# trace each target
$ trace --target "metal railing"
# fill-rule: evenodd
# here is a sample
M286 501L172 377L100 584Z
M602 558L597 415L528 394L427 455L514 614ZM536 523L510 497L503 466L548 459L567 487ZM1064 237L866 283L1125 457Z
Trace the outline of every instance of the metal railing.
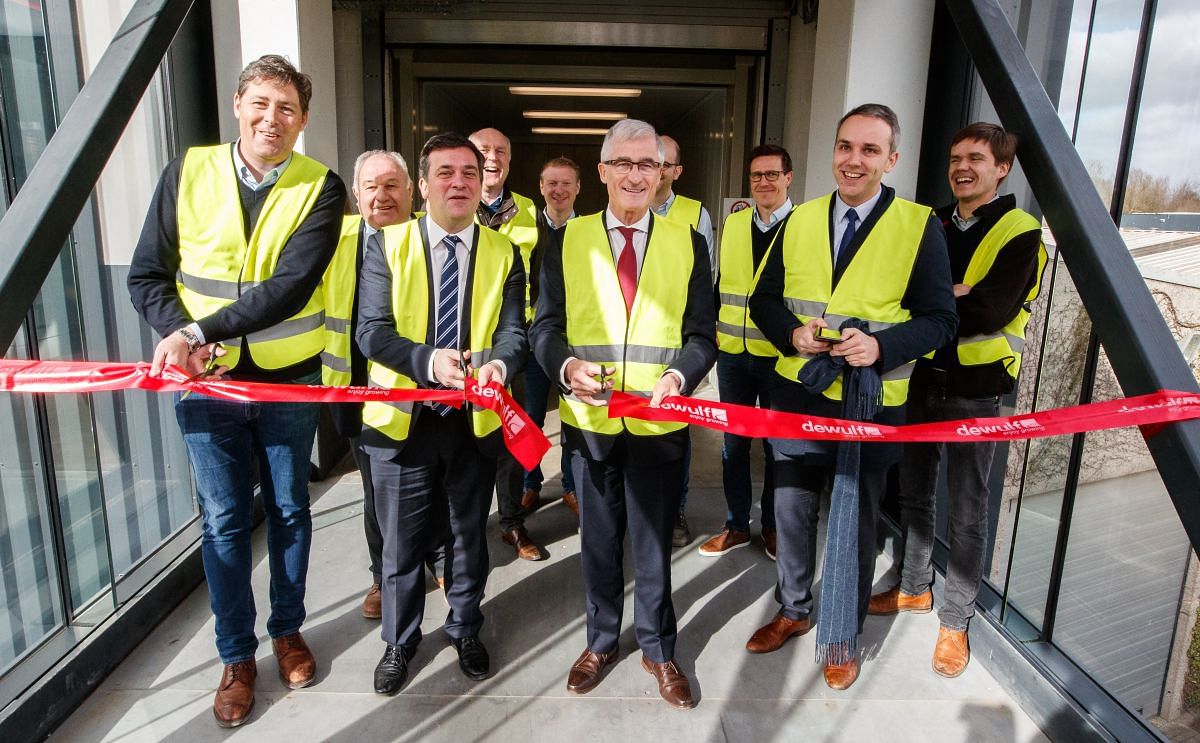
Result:
M1095 329L1125 394L1134 395L1161 389L1200 390L1100 197L1010 24L995 0L944 0L1004 126L1022 138L1019 153L1027 178L1055 234L1085 307L1095 308ZM134 110L192 6L192 0L137 0L0 223L0 340L6 348L12 342L70 234L75 218L85 205ZM1146 441L1194 550L1200 545L1200 420L1165 425ZM1035 659L1035 666L1046 673L1045 660Z

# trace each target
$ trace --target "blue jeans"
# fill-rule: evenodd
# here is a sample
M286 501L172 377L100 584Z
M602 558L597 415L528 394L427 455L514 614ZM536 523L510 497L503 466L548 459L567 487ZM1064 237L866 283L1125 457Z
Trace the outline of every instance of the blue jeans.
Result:
M523 402L526 412L538 427L543 427L546 418L551 380L531 355L525 371L526 397ZM567 451L563 446L561 454L562 487L564 491L576 491ZM524 488L540 492L545 477L539 465L525 473Z
M317 403L265 403L225 401L194 393L184 399L176 393L175 410L194 473L203 525L202 556L216 627L216 644L222 663L229 664L254 658L258 643L255 627L256 611L251 585L252 562L251 543L254 473L257 464L267 525L271 614L266 625L272 639L298 632L305 618L304 597L312 533L308 486L311 453L318 419ZM318 374L297 381L301 383L320 383Z
M939 472L944 458L947 463L949 556L946 575L944 601L939 613L940 624L950 629L965 630L972 616L987 554L989 492L987 485L996 442L972 442L968 443L906 443L899 471L901 521L905 542L900 588L906 594L915 595L928 590L933 580L932 554L935 540L937 491ZM999 409L999 397L967 398L948 394L941 384L923 382L915 376L908 398L907 417L909 423L917 423L997 416Z
M734 354L719 351L717 366L719 395L722 402L750 406L757 404L764 409L769 409L769 391L778 377L774 369L775 357L761 357L746 353ZM750 452L753 439L725 433L722 453L724 491L728 509L726 527L737 531L748 532L753 499L751 487ZM775 493L773 453L768 440L762 439L766 462L761 499L762 529L775 529L774 497Z

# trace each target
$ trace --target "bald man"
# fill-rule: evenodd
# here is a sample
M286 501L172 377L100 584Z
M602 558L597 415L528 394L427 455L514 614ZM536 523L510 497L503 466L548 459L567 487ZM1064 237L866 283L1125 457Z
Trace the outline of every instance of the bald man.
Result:
M533 252L538 240L537 209L533 201L510 190L506 184L510 169L512 148L510 139L496 128L485 128L472 133L469 138L483 155L482 189L476 216L478 222L508 237L519 248L528 278ZM525 513L537 504L537 492L529 500L523 499L525 474L523 468L506 450L498 457L496 482L497 500L502 540L513 548L520 559L538 561L545 559L547 554L529 535L525 526ZM515 399L525 400L525 375L523 371L510 377ZM532 318L532 309L529 305L529 288L526 284L526 323Z

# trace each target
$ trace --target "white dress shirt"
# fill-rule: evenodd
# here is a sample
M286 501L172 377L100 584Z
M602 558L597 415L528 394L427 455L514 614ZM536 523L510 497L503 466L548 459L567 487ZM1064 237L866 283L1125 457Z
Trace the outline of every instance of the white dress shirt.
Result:
M477 226L473 223L457 233L450 233L435 222L432 217L426 217L426 230L430 241L431 275L433 280L434 306L438 306L441 297L437 295L441 274L447 260L448 252L442 241L448 234L454 234L459 240L456 246L455 255L458 265L458 294L457 319L460 337L464 327L462 321L467 276L470 265L471 253L474 247L473 238ZM495 359L489 362L499 366L502 383L507 377L507 369L503 360ZM431 356L428 368L428 378L436 382L433 372L433 357ZM435 328L438 321L435 316Z
M782 205L771 213L767 222L763 222L756 206L753 210L753 223L760 232L765 232L784 218L793 209L793 204L789 196L785 200Z
M837 254L848 223L845 217L852 207L857 214L856 233L861 227L863 222L875 207L882 194L882 187L873 196L866 201L854 207L850 206L843 201L839 193L835 193L833 217L834 234L833 238L834 261L836 265L839 256Z

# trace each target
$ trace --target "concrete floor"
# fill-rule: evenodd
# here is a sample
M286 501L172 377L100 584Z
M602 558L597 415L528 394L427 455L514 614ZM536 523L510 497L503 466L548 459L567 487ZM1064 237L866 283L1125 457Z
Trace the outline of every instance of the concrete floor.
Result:
M305 636L319 662L316 684L292 692L280 683L265 631L268 577L263 530L256 533L254 587L260 610L257 701L250 723L234 731L218 730L211 715L212 694L222 671L213 646L213 623L204 586L187 598L94 693L51 739L69 741L202 741L230 739L264 741L396 741L569 740L574 736L592 741L961 741L1005 743L1046 739L978 661L954 681L934 675L929 664L938 624L936 614L869 619L862 639L865 659L859 681L845 693L828 690L813 659L815 632L793 640L777 653L755 657L744 650L745 640L774 613L775 567L757 542L717 559L700 557L695 546L724 523L718 436L697 429L689 515L696 541L675 553L673 593L680 629L676 660L692 680L699 703L691 712L672 709L659 699L653 679L642 670L631 627L632 595L629 585L621 659L596 690L582 697L565 690L566 670L585 646L582 582L574 517L559 499L557 446L547 456L543 506L526 524L551 555L544 563L520 562L499 538L494 513L488 529L492 560L482 637L491 655L494 677L477 684L464 678L441 626L447 607L436 590L427 594L423 642L410 667L410 681L399 695L389 698L372 693L372 671L383 650L376 623L361 618L360 602L369 580L361 517L361 482L350 470L314 486L314 540L309 577ZM879 559L878 586L892 584L885 558Z

